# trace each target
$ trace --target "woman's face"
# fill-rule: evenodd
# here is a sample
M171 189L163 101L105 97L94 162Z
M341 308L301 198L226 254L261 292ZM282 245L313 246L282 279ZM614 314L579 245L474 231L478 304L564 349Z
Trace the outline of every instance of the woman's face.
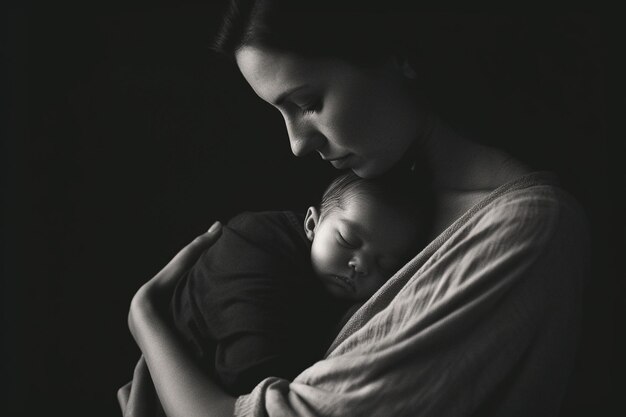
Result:
M339 298L358 300L367 299L379 289L405 262L417 237L417 219L401 213L375 198L359 195L346 200L343 208L336 208L330 211L320 219L315 208L310 208L305 221L305 229L308 238L312 241L311 250L311 263L314 271L329 292Z
M418 134L422 124L422 118L409 84L405 68L393 60L372 68L363 68L338 59L322 59L304 58L290 53L274 51L246 45L236 53L236 61L244 77L260 98L276 107L281 113L285 121L292 151L297 157L315 151L337 169L351 169L362 178L373 178L387 171L402 157Z

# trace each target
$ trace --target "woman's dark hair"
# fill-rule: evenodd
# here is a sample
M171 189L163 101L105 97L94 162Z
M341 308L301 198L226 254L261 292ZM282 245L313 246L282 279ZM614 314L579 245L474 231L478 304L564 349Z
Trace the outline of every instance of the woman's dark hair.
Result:
M601 84L601 69L595 67L593 24L584 25L590 17L571 15L536 15L496 13L413 13L393 8L393 1L378 9L359 12L350 11L343 0L331 5L318 1L308 4L291 0L223 0L229 3L211 49L231 57L244 45L254 45L307 57L338 58L362 66L375 65L395 55L407 59L417 74L411 85L417 98L426 104L426 108L464 136L484 144L496 146L538 169L555 169L554 161L562 161L563 138L578 137L580 156L584 159L586 138L596 134L603 121L593 102L599 100L596 86ZM563 173L576 172L574 160L571 167L563 167ZM547 151L537 153L538 147Z
M395 53L402 53L406 47L407 36L403 32L403 14L382 11L352 12L348 11L335 4L332 6L317 2L313 5L307 5L291 0L229 0L228 7L224 13L221 26L216 35L212 47L213 51L232 56L243 46L252 45L294 53L303 56L340 58L356 64L365 65L377 63Z

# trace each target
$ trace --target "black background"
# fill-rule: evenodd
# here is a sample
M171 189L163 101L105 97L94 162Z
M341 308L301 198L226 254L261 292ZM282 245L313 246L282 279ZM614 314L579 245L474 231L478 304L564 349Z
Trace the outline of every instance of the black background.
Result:
M2 341L3 415L120 416L114 392L129 379L139 353L126 327L127 308L135 290L158 271L180 248L218 219L225 220L237 211L303 207L315 202L334 170L312 156L297 160L291 155L280 115L256 98L232 64L209 52L208 45L217 21L216 5L181 4L175 7L105 9L31 5L7 8L3 21L3 101L2 166L3 308ZM623 207L617 205L624 193L624 137L618 124L623 98L619 77L620 31L612 15L586 12L561 15L524 16L513 31L506 15L437 15L442 25L425 46L431 85L441 101L456 103L448 108L468 125L487 126L485 137L539 167L555 170L588 211L593 241L593 272L586 291L584 332L577 369L568 392L563 415L614 415L624 362ZM502 45L519 31L515 50ZM517 69L503 75L499 68Z

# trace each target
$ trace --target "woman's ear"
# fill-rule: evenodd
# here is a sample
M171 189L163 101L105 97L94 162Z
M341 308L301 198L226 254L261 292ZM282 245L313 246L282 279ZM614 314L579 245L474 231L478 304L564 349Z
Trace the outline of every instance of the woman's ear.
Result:
M304 225L305 234L310 241L314 241L313 240L315 234L315 230L319 221L319 212L315 207L311 206L307 211L305 218Z

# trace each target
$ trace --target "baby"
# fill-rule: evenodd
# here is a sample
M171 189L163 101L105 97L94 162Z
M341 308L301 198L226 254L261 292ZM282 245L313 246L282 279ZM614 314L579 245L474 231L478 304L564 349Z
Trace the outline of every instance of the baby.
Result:
M233 218L225 225L218 241L208 249L178 283L171 305L175 325L202 364L227 392L236 395L247 393L268 375L291 379L323 356L350 307L369 298L420 248L425 231L425 202L417 201L399 178L389 179L363 180L351 172L335 179L324 193L319 206L309 208L304 216L288 211L245 212Z
M390 180L364 180L350 172L334 180L324 194L319 207L310 207L305 215L304 228L308 240L312 242L310 252L312 269L317 277L331 294L337 297L356 301L365 300L375 293L411 256L415 255L424 232L425 220L423 209L413 197L413 193L402 186L397 178Z

